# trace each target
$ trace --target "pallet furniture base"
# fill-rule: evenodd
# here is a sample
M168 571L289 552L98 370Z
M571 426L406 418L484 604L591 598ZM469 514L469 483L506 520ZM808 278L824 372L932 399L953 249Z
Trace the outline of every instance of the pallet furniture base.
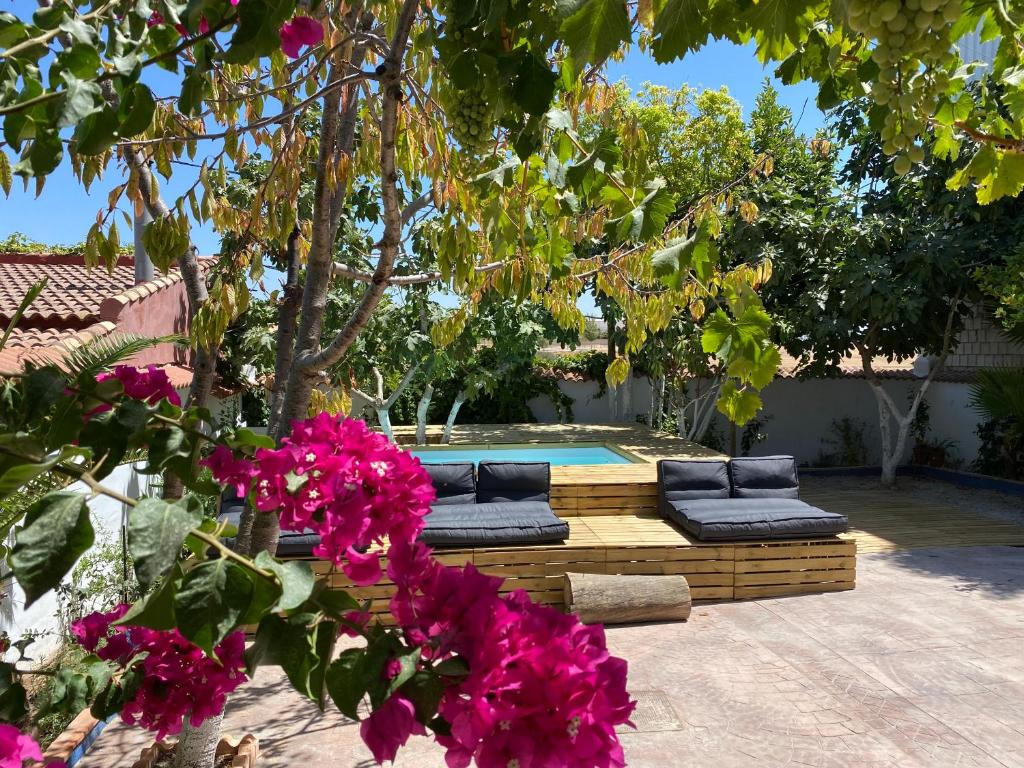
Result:
M759 542L699 542L653 514L629 516L569 518L570 538L562 545L475 548L440 550L434 554L447 565L473 564L485 573L504 577L503 592L524 589L536 601L564 608L563 582L566 572L620 575L685 575L693 600L727 600L844 590L855 587L856 542L830 537L818 539ZM358 601L371 600L371 613L385 615L394 586L387 582L364 588L354 587L342 573L323 561L312 561L315 573L328 577L330 587L349 591Z

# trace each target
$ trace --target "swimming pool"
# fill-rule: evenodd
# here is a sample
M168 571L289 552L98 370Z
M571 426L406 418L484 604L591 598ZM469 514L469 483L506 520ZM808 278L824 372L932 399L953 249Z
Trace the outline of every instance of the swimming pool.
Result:
M449 447L420 447L409 450L424 463L465 462L471 461L477 463L482 460L501 461L545 461L554 466L620 464L636 463L628 455L601 443L585 444L576 443L565 445L547 445L529 444L507 445L484 444L476 445L467 444Z

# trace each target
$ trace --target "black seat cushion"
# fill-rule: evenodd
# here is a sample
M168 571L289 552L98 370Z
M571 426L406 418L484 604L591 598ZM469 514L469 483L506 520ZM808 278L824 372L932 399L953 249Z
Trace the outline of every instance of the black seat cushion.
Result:
M488 503L436 506L425 518L426 525L419 538L425 543L434 546L497 546L509 544L556 543L564 541L569 535L568 523L555 516L547 502L524 502Z
M543 462L480 461L478 470L477 493L476 501L480 503L503 502L523 502L527 501L548 502L550 497L550 463Z
M844 532L848 529L848 520L846 516L822 510L797 500L787 499L752 499L734 498L721 500L683 500L668 503L667 518L701 540L732 540L777 539L814 536L829 536Z
M664 459L657 462L659 497L662 508L669 501L696 499L725 499L730 497L730 485L727 465L724 460L678 460Z
M732 495L737 498L762 498L799 499L799 486L795 461L792 456L769 456L767 457L747 457L733 458L729 464L732 486Z
M301 532L281 530L276 555L283 557L311 557L313 549L320 544L321 540L320 536L311 530L307 529ZM243 507L240 505L227 507L222 506L222 512L218 517L218 521L226 521L237 527L239 524ZM225 544L233 547L234 537L224 539Z
M470 462L453 462L451 463L423 464L422 466L430 476L436 493L436 498L432 505L464 504L476 502L476 483L474 473L474 464Z

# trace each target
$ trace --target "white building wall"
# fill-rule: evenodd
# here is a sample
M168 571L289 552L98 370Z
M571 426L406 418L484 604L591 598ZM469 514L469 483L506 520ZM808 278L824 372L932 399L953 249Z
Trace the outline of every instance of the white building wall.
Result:
M609 399L610 390L606 390L604 395L598 396L600 388L597 381L559 381L560 390L574 399L572 407L575 423L607 423L612 421ZM651 408L651 382L645 377L633 377L630 400L631 406L628 414L620 415L616 422L635 422L639 417L648 418ZM539 423L557 423L559 419L553 403L546 397L537 397L526 403ZM622 398L620 386L619 398Z
M762 431L768 438L751 449L751 455L787 454L795 456L799 463L817 464L824 454L838 449L825 441L838 438L834 422L846 417L864 424L864 440L868 464L878 465L882 459L877 402L867 382L860 378L798 380L779 377L761 393L765 406L759 417L765 422ZM964 469L975 460L980 445L974 431L982 417L969 404L969 384L933 381L926 398L930 407L929 441L953 441L952 458L961 461ZM576 423L605 423L610 420L607 395L597 398L597 382L560 382L561 390L574 399L573 410ZM650 415L651 386L647 379L636 378L633 384L632 418L620 420L631 421ZM906 380L891 380L883 384L898 405L907 406L912 389L919 383ZM536 398L528 403L539 423L555 423L559 419L548 398ZM717 427L727 448L732 426L723 416L717 416ZM909 461L914 442L910 438L903 461ZM737 427L737 445L739 449L743 429Z
M42 634L39 640L29 648L32 658L41 659L58 649L60 642L60 629L58 617L58 605L55 593L51 592L26 608L24 592L11 580L7 580L0 602L0 630L6 631L14 640L29 632ZM92 523L96 533L96 545L120 539L121 529L126 512L125 504L106 497L98 497L89 501ZM131 498L148 494L150 483L159 477L140 474L135 467L142 465L127 464L120 466L104 479L103 484ZM67 490L88 493L88 489L83 483L73 483Z

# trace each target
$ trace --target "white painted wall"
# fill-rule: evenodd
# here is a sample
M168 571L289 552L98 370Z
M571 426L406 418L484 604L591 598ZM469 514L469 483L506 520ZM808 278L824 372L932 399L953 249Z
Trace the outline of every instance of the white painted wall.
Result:
M60 632L56 597L53 591L26 608L24 592L11 579L4 581L5 587L0 602L0 628L15 639L28 632L47 633L30 647L30 655L37 659L44 658L57 649L60 643ZM120 532L125 513L125 504L105 497L97 497L89 501L92 523L96 531L96 544L120 539ZM135 467L142 465L125 464L120 466L104 479L104 484L130 497L137 497L148 493L151 482L158 476L141 475ZM67 490L79 492L88 492L88 488L82 483L74 483Z
M792 454L799 463L817 463L823 454L835 450L824 441L835 436L834 421L847 417L865 423L864 440L869 464L881 463L881 454L877 402L866 381L859 379L818 379L805 381L778 378L761 392L765 406L759 418L766 420L762 431L768 438L750 451L752 455ZM908 401L909 381L888 381L883 385L897 403L904 404ZM726 419L722 416L717 423L724 436L731 428ZM743 431L738 428L737 447Z
M575 423L607 423L613 420L610 416L609 391L598 398L599 384L593 381L559 381L560 390L574 399L572 407ZM646 377L634 377L632 381L631 406L629 414L621 416L616 421L625 422L635 422L638 416L648 417L651 406L651 383ZM542 423L557 423L559 419L554 406L548 397L538 397L529 401L528 405L538 421Z
M859 378L800 380L778 378L761 393L765 404L761 418L768 417L763 429L768 438L750 451L754 455L786 454L795 456L800 463L817 463L824 453L835 449L824 442L835 435L833 421L848 417L865 423L864 439L869 463L878 465L881 453L877 403L866 381ZM930 407L930 441L955 440L954 457L960 459L966 468L976 457L979 445L975 432L980 416L969 404L969 385L962 383L936 382L931 385L927 397ZM596 382L563 382L559 385L561 390L574 399L573 411L576 423L604 423L610 421L607 395L597 398L598 386ZM635 378L633 384L631 417L620 421L635 421L637 416L648 416L650 409L651 387L647 378ZM554 423L558 421L554 407L547 398L537 398L527 403L540 423ZM894 380L883 385L898 404L905 405L916 382ZM716 423L727 447L731 426L723 416ZM914 443L910 439L904 462L909 460ZM737 447L743 431L737 431Z
M965 469L976 459L980 446L980 441L975 433L977 426L984 418L970 403L970 387L967 383L935 382L930 387L926 396L930 407L930 422L931 430L930 439L942 441L951 440L957 442L952 451L956 457L963 460Z

